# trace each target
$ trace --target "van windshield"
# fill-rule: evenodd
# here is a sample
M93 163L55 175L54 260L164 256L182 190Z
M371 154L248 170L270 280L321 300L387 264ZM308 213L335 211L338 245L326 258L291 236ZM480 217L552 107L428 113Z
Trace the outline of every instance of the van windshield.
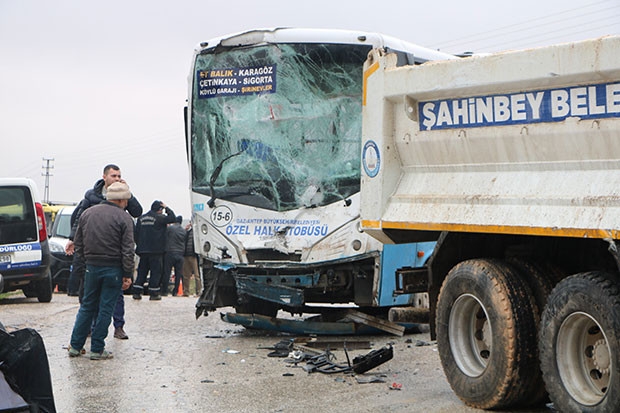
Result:
M0 244L10 244L37 241L38 234L37 221L32 199L29 188L21 186L6 186L0 188Z
M52 236L60 237L65 238L69 238L71 230L71 214L66 214L62 212L57 214L52 231Z

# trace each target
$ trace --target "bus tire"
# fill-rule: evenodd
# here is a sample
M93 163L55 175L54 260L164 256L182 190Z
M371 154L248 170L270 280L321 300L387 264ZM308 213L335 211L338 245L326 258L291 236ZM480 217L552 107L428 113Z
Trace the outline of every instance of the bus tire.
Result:
M529 397L537 391L535 383L541 383L536 347L536 306L530 289L516 269L503 261L487 259L475 259L459 263L450 271L441 288L438 300L436 320L438 349L442 365L449 383L456 395L467 405L482 409L498 409L526 405Z
M542 317L542 327L539 341L541 365L548 392L556 410L564 412L580 412L599 413L620 411L620 283L616 275L600 272L588 272L571 276L560 282L551 293Z

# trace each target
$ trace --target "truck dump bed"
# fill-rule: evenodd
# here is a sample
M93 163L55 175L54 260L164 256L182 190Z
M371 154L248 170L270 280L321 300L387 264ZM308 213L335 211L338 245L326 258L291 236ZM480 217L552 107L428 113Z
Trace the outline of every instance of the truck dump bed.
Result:
M374 50L366 63L363 117L362 227L374 236L385 239L383 229L472 232L603 238L620 239L620 58L620 37L604 37L583 42L448 61L429 62L419 66L396 67L394 57Z

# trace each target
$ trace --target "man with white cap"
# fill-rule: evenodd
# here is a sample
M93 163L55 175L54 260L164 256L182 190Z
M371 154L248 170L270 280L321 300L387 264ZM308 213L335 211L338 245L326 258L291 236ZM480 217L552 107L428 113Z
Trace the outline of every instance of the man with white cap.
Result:
M112 184L116 182L128 183L122 178L120 167L114 164L107 164L103 169L103 177L96 182L93 187L86 191L82 200L76 207L71 217L71 227L70 239L65 248L67 255L73 255L74 251L73 241L79 220L82 213L91 206L99 204L105 200L108 188ZM76 295L80 297L80 303L83 295L83 282L85 270L84 263L79 256L74 255L68 284L68 295ZM127 339L129 338L124 329L125 322L124 297L123 293L119 291L119 295L113 315L113 323L115 328L114 337L120 339ZM137 218L141 216L143 211L142 206L132 193L125 209L132 217Z
M132 219L125 211L131 193L127 183L115 182L108 187L105 201L89 208L81 215L74 241L76 254L83 258L86 264L83 299L73 329L69 351L70 357L76 357L80 355L94 319L96 315L96 323L91 335L91 345L90 360L99 360L112 358L112 354L105 350L105 342L113 311L121 288L128 288L131 283L134 267L134 225Z

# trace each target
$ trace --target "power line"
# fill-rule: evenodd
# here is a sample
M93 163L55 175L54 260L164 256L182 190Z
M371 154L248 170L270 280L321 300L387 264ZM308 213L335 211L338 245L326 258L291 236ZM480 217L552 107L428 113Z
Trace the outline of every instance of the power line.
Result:
M529 42L523 42L524 40L537 38L537 42L545 42L564 37L567 36L563 34L550 37L543 38L539 38L540 35L535 35L527 36L511 42L496 43L491 45L487 46L488 49L492 49L496 47L509 45L510 44L516 44L527 45ZM575 32L572 32L571 35L575 36L579 34L586 33L591 31L594 29L588 28ZM606 25L598 26L597 29L602 29L615 26L618 23L613 23ZM542 35L547 34L551 34L559 32L557 31L547 32L541 33ZM620 17L619 15L612 17Z
M496 41L498 37L535 30L540 26L539 22L552 19L545 24L550 25L566 22L589 15L606 12L613 9L617 9L620 5L613 2L612 6L591 11L584 12L584 10L592 7L601 5L605 3L609 4L609 0L605 0L558 12L553 14L531 19L525 22L521 22L482 32L459 37L458 39L450 40L439 43L437 48L443 50L460 46L466 47L473 42L482 42L491 40ZM579 25L572 26L565 24L563 29L568 30L578 28L582 28L584 23L579 22ZM568 17L559 17L578 11L581 13ZM608 13L601 20L609 19ZM601 26L597 24L596 29L601 29ZM596 22L596 21L585 22L587 24ZM514 30L505 31L514 28Z

